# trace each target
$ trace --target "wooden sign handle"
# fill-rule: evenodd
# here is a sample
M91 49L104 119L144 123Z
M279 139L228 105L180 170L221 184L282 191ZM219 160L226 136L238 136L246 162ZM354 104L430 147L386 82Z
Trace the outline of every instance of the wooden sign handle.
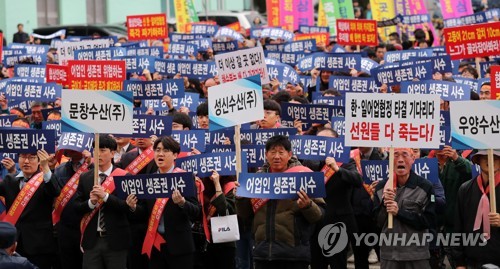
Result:
M97 133L95 133L94 144L94 185L98 185L99 183L99 134Z
M393 188L394 184L394 147L390 147L389 156L389 176L387 184L388 184L389 188ZM388 214L388 229L392 229L393 227L393 216L392 214Z
M496 202L495 183L495 175L494 162L494 158L493 149L488 149L488 168L490 192L489 193L491 213L496 213Z
M239 180L239 173L241 173L242 162L241 157L241 138L240 134L241 124L240 126L239 124L235 126L235 134L234 138L236 157L236 177L237 183Z

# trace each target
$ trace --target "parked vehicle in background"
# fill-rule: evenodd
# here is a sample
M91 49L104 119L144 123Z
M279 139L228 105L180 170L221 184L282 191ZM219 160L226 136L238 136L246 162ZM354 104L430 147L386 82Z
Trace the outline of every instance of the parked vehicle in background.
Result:
M261 27L267 25L267 21L262 15L255 11L210 11L206 12L198 12L198 16L200 21L214 21L220 26L225 26L239 21L240 26L244 29L249 33L249 29L255 26L253 22L256 17L260 18L261 23Z
M111 36L117 36L117 38L123 37L127 37L127 29L124 23L118 23L116 24L100 24L84 25L86 24L78 25L69 25L53 26L41 27L33 30L33 32L37 34L46 36L54 33L60 30L66 29L66 37L71 36L87 36L98 35L102 37ZM52 39L42 39L41 42L43 44L50 44Z

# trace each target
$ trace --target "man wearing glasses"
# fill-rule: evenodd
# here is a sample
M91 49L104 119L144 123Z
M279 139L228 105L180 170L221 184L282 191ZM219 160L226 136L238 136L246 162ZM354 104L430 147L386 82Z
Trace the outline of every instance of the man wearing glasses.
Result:
M4 220L15 225L17 229L18 241L17 252L29 260L41 269L47 268L51 268L56 261L56 248L55 239L53 234L52 215L52 206L55 198L59 196L60 190L57 183L56 177L52 173L49 167L49 162L52 157L44 150L40 150L36 153L26 154L19 154L19 165L21 172L17 174L8 174L0 184L0 196L5 196L5 202L8 212Z

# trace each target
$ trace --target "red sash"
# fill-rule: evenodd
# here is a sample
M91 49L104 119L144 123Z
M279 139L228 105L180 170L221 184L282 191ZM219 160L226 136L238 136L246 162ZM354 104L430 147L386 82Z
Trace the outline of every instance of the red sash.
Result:
M33 176L25 185L18 194L16 198L7 213L3 221L10 222L11 224L16 225L17 221L35 193L43 182L43 172L39 172L39 173Z
M254 213L256 212L266 204L269 200L269 199L252 198L251 200L252 208ZM308 167L302 166L295 166L285 171L284 173L303 172L313 172Z
M130 163L125 169L127 172L133 175L137 175L139 171L140 171L150 163L154 158L154 151L152 147L149 147L149 148L145 150ZM138 148L134 148L135 151Z
M102 186L106 192L110 194L115 190L115 186L113 178L115 176L123 176L127 174L128 173L124 170L117 168L106 178L106 179L102 184ZM84 233L88 225L97 212L100 210L103 204L103 201L98 201L95 207L91 212L86 214L82 219L80 225L81 236L81 240L80 243L82 242Z
M205 210L203 210L204 206L204 190L205 190L203 182L200 180L196 179L196 185L198 193L198 200L201 205L202 211L202 220L204 233L207 241L210 241L210 230L208 229L207 216Z
M490 190L490 184L484 190L483 183L483 179L481 173L476 180L478 187L482 194L478 206L475 218L474 226L472 231L478 231L481 227L481 222L482 224L483 232L486 240L489 240L491 236L491 230L489 218L488 214L490 213L490 202L488 196L487 196ZM500 172L495 175L494 185L493 188L500 184ZM493 201L494 203L497 201Z
M462 157L464 158L468 158L468 156L474 151L472 150L464 150L462 153Z
M59 221L62 213L64 209L76 192L78 186L80 175L88 170L88 163L83 163L83 164L68 181L63 188L58 198L55 200L54 209L52 213L52 217L53 225L56 225Z
M143 244L141 254L146 254L150 259L153 246L160 250L160 245L166 242L161 234L159 234L157 230L165 207L169 199L170 198L157 198L154 205L148 222L148 226L146 235ZM179 168L174 168L173 173L186 172Z

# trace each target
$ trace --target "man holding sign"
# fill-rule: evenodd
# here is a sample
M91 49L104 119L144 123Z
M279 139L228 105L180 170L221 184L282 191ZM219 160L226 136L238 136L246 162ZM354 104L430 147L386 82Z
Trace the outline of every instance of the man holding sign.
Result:
M382 227L382 233L389 237L389 232L393 235L398 235L391 238L390 242L381 241L380 252L381 264L381 268L430 268L429 259L430 256L428 243L424 237L424 233L429 233L429 229L435 217L435 198L432 183L414 173L411 169L415 159L411 148L396 148L394 151L394 178L396 188L387 184L388 180L384 180L377 185L374 201L374 209L379 227ZM387 226L388 219L387 214L391 214L395 217L393 227L390 231ZM413 238L415 233L419 238L415 241L410 241L410 237ZM396 240L403 237L403 240Z
M303 189L297 192L298 199L283 199L285 200L248 198L237 197L236 203L238 215L244 219L253 218L253 228L255 240L254 251L255 268L259 269L270 268L308 268L310 260L310 245L309 241L315 223L319 221L324 214L325 203L323 199L310 199L308 195ZM293 156L291 142L286 136L278 135L269 139L266 145L266 162L259 172L274 173L281 173L285 172L292 173L309 172L312 171L303 165Z
M489 181L488 156L486 150L481 150L472 157L472 161L481 167L481 173L477 177L462 184L458 192L457 205L457 209L455 215L455 232L460 233L467 233L482 234L487 241L485 245L480 243L475 246L460 246L453 248L453 256L458 269L471 268L478 268L485 264L489 263L499 265L500 259L498 252L500 248L500 213L490 213L490 203L489 194L490 190ZM497 194L500 190L500 150L494 150L494 167L495 187ZM497 195L495 203L500 206L500 200Z

